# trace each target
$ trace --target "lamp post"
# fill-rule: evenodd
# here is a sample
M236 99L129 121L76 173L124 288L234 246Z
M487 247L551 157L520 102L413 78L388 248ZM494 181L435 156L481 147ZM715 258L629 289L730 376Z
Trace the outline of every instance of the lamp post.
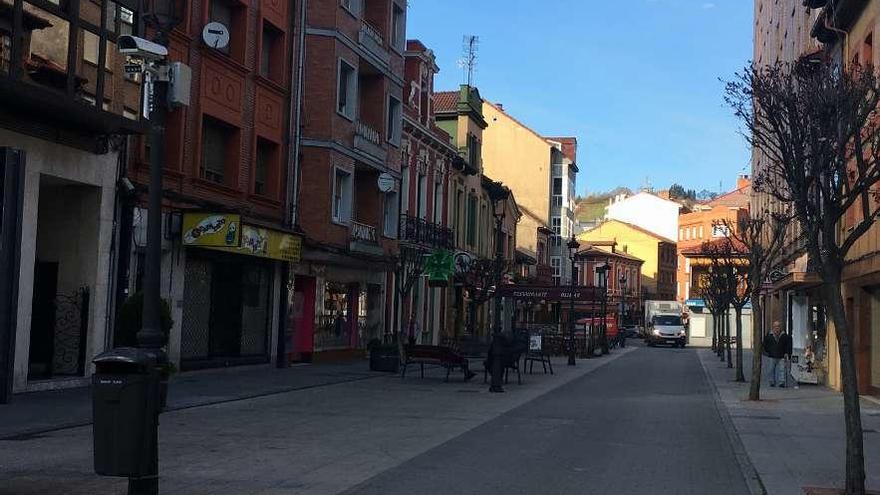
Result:
M497 393L504 392L503 385L503 360L506 350L506 344L502 336L502 322L501 318L502 304L498 289L503 277L502 267L504 263L504 248L503 243L504 235L502 231L503 222L505 215L505 198L499 195L494 199L493 210L496 231L495 242L495 257L496 269L500 275L496 281L496 290L493 298L494 304L494 311L492 339L492 358L490 392Z
M574 294L577 283L575 277L576 269L575 262L578 249L580 245L572 233L571 238L567 244L567 248L569 249L571 264L570 287L569 326L569 331L570 341L569 345L568 366L576 366L575 355L576 351L575 338L575 325L574 302Z
M627 279L625 272L621 271L621 275L619 279L620 302L619 307L618 336L621 348L625 346L626 333L624 329L624 312L626 307Z
M150 163L148 209L147 242L144 273L142 325L136 336L138 347L154 357L157 364L163 367L167 362L167 356L163 348L166 342L161 326L161 306L160 285L161 265L163 164L165 153L164 141L168 104L167 100L169 83L166 77L153 78L147 87L151 88L149 123ZM142 14L145 25L154 30L154 42L167 47L169 33L182 19L183 0L144 0ZM158 495L158 443L154 438L152 457L155 475L139 478L129 478L128 493L132 495Z
M596 269L599 275L599 285L602 290L600 305L601 304L600 342L601 352L603 355L608 354L607 331L606 312L607 314L607 299L608 277L608 271L610 267L607 262Z

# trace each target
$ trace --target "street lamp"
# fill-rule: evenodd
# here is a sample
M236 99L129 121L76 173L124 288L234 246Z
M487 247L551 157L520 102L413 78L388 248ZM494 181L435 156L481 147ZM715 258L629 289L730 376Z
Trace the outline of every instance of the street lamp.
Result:
M627 283L627 279L626 272L622 271L619 279L619 285L620 297L618 329L618 337L621 347L625 347L625 342L626 334L624 330L624 312L626 307Z
M167 355L163 349L166 342L161 326L161 306L160 286L161 264L163 164L165 157L165 130L168 105L167 101L169 82L167 78L157 77L147 86L151 88L149 122L150 163L147 238L144 275L142 325L136 336L137 346L153 356L158 366L163 367L167 364ZM141 14L145 25L154 30L154 42L167 47L169 32L180 22L186 2L182 0L144 0ZM128 494L158 494L158 441L154 438L152 457L155 475L141 478L129 478Z
M601 308L600 312L601 316L600 344L603 355L608 354L607 333L607 324L606 320L607 304L608 272L610 267L606 260L606 263L596 268L599 278L599 285L602 290Z
M505 217L505 201L508 196L503 191L497 192L493 200L493 215L495 219L496 236L495 257L496 269L502 274L496 282L496 292L494 296L494 310L492 344L492 358L490 392L497 393L504 392L503 385L503 376L504 372L503 363L506 345L502 338L502 323L501 316L502 306L501 297L498 290L503 278L501 267L504 263L504 235L502 231L503 221Z
M567 245L570 255L571 264L570 287L569 328L569 333L570 337L568 363L569 366L575 366L576 363L575 358L575 326L574 297L575 287L577 284L575 277L576 269L575 262L578 249L580 246L573 233Z

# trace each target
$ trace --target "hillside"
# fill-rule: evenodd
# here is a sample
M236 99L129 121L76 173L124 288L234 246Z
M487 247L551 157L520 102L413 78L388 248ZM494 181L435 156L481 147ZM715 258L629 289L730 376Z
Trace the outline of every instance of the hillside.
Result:
M577 206L575 210L576 218L580 221L589 221L604 218L605 211L610 199L616 195L621 193L632 194L631 190L625 187L618 187L610 191L599 193L577 198Z

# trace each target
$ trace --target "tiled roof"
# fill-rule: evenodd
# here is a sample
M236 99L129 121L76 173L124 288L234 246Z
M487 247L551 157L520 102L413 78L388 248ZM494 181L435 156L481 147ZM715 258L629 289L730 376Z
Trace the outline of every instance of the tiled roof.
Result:
M751 185L747 185L717 197L706 204L712 207L721 206L745 208L749 206L750 202Z
M441 92L435 92L434 97L434 112L455 112L459 98L459 91L443 91Z
M613 252L601 249L592 245L588 245L586 248L582 249L577 252L577 257L581 258L598 257L612 257L626 259L641 263L645 263L642 259L629 254L618 251Z
M738 257L744 256L748 253L748 249L742 242L734 238L724 237L701 243L701 244L681 251L683 256L690 257L699 257L704 256L708 257L715 253L722 253L730 249L731 254Z

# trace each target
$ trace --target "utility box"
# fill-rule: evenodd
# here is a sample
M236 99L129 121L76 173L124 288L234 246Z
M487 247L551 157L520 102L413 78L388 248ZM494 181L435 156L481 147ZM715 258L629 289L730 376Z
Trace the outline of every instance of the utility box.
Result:
M173 62L169 64L169 78L168 101L169 105L173 108L185 106L189 106L191 101L192 69L187 65L181 62Z
M124 477L140 477L158 473L153 453L156 449L159 406L159 378L154 357L140 349L132 348L117 348L99 355L93 361L97 368L92 380L93 408L94 468L98 475Z

